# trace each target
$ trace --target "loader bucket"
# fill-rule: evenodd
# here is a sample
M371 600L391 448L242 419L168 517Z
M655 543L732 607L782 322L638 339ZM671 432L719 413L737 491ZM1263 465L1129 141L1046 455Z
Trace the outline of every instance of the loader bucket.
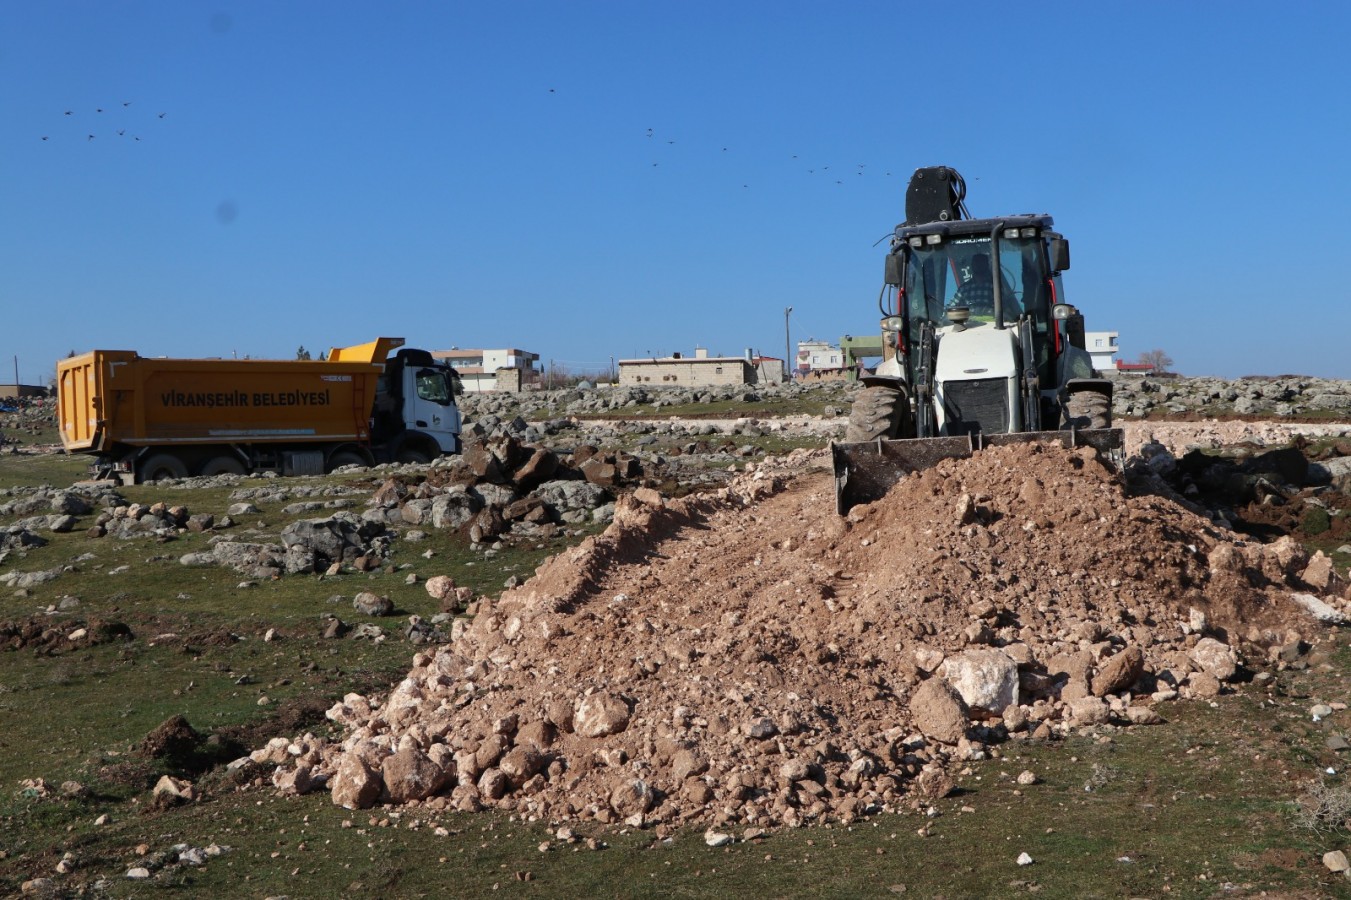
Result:
M842 515L855 505L879 500L905 475L931 467L943 459L968 457L986 447L1035 442L1059 444L1067 448L1092 446L1110 460L1118 462L1124 443L1124 435L1121 429L1096 429L1031 432L989 435L975 434L961 436L831 444L838 513Z

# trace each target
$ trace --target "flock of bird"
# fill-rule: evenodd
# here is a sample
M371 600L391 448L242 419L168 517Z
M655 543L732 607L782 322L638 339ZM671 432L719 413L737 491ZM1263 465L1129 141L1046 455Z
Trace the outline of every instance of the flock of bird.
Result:
M832 171L831 165L820 165L803 169L804 173L811 176L819 176L825 180L833 180L836 186L845 186L847 179L838 176L849 174L860 176L877 173L875 168L872 173L868 173L868 164L859 162L853 170L837 167ZM644 137L658 145L662 144L672 146L678 144L674 138L659 137L654 127L647 127ZM662 163L658 160L652 160L651 168L659 168ZM549 87L548 94L557 95L557 88ZM792 154L789 160L800 161L799 154ZM730 148L721 145L720 153L728 153ZM891 177L893 172L885 171L881 177ZM750 183L743 183L742 188L749 189Z
M113 124L115 134L119 137L128 137L128 129L124 127L116 127L122 123L112 123L113 117L109 115L105 121ZM94 114L99 115L109 112L116 112L118 108L112 107L95 107ZM97 132L90 132L80 129L85 132L84 138L86 142L91 142L97 139L99 135ZM120 109L124 111L133 105L133 101L125 101L120 104ZM66 109L63 114L64 117L74 117L78 114L72 109ZM164 120L167 115L166 111L155 114L155 119ZM130 137L135 143L142 140L141 135L132 133ZM52 140L52 134L43 134L40 139L45 142Z
M844 186L846 179L837 176L851 174L855 176L863 176L867 174L868 164L859 162L852 170L845 168L837 167L832 171L831 165L820 165L802 169L805 174L815 176L819 175L826 180L833 180L836 185ZM650 140L662 142L667 145L675 145L677 140L659 138L655 130L650 127L646 130L645 137ZM793 161L801 160L798 154L793 154L788 158ZM660 161L652 161L651 166L655 168L660 166ZM720 152L725 153L729 152L729 147L722 146ZM886 170L882 177L891 177L892 173ZM742 188L750 188L749 184L743 183Z

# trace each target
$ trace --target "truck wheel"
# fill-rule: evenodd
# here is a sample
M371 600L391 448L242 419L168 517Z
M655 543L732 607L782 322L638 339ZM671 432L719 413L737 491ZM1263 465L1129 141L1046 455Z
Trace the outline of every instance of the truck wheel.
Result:
M228 474L241 476L245 474L245 467L239 459L232 456L222 455L210 458L201 468L200 472L201 476L212 476Z
M909 418L908 399L905 391L885 386L865 387L853 404L845 436L845 443L858 443L904 436L906 422Z
M332 455L329 460L328 471L332 471L344 466L349 466L353 465L362 467L366 467L370 464L367 460L355 451L341 451Z
M422 450L415 447L404 447L397 453L395 461L402 464L426 464L431 462L431 457Z
M1066 402L1067 427L1072 427L1078 430L1106 429L1111 427L1111 401L1106 395L1093 391L1081 391L1070 395Z
M403 464L426 464L440 456L440 448L427 435L412 433L404 436L392 449L393 458L395 462Z
M151 454L139 467L140 478L142 482L156 481L169 478L184 478L188 476L188 469L184 462L175 455L168 453Z

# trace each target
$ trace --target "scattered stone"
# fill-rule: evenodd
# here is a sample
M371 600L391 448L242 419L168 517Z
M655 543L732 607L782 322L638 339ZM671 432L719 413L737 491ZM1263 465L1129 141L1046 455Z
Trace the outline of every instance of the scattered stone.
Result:
M723 847L733 842L734 837L730 834L713 830L707 830L704 835L705 844L710 847Z
M390 616L394 610L394 603L386 596L378 595L369 591L359 592L353 599L353 608L357 611L366 615L376 617Z

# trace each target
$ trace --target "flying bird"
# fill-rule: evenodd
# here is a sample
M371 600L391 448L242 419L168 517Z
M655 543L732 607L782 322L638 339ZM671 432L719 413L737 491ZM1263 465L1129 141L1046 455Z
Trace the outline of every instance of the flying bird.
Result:
M131 105L131 101L127 101L122 103L123 107L127 107Z
M102 113L104 109L100 108L96 108L96 112L98 113Z
M42 141L46 141L49 139L48 136L42 136L41 139Z
M166 115L166 113L162 112L158 114L158 118L163 119Z
M118 135L121 136L125 135L126 132L125 129L119 129L117 132Z
M64 115L69 116L73 114L73 111L69 110L68 110L64 112Z
M87 141L92 141L95 137L95 135L91 134L87 135Z

